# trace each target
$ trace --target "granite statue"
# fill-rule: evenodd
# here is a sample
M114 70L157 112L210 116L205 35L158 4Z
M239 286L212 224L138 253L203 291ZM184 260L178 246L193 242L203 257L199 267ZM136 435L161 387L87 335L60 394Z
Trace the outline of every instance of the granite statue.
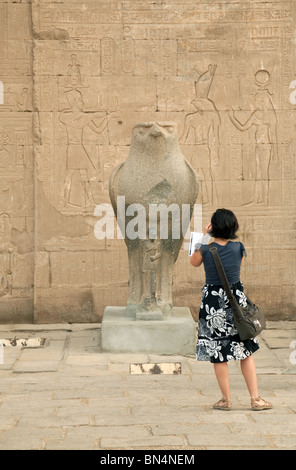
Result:
M129 155L126 160L112 172L109 183L109 192L112 205L120 228L125 237L129 261L129 294L126 307L126 314L130 317L139 320L160 320L169 318L173 309L172 294L172 282L173 270L191 217L198 192L198 182L196 172L186 160L179 147L176 124L171 122L145 122L134 125ZM119 213L118 203L119 197L124 198L124 213ZM129 231L131 224L134 229L137 225L138 236Z

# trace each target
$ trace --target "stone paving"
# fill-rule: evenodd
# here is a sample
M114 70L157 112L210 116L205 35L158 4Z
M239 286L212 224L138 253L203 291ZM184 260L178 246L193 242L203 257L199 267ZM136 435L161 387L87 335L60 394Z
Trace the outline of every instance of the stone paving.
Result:
M193 355L187 357L138 354L112 354L102 353L100 347L100 324L18 325L0 325L0 339L29 338L44 338L43 345L39 347L6 346L3 350L3 363L0 368L0 449L5 450L152 450L176 450L180 451L201 450L275 450L279 449L295 450L296 443L296 322L268 322L268 326L260 338L260 350L254 355L256 362L260 395L273 403L275 409L258 412L251 411L249 396L237 362L230 363L230 375L232 394L233 410L229 412L214 410L210 407L220 396L212 364L196 362ZM159 373L146 373L149 362ZM141 369L132 365L141 363L147 365ZM178 363L177 369L170 363Z

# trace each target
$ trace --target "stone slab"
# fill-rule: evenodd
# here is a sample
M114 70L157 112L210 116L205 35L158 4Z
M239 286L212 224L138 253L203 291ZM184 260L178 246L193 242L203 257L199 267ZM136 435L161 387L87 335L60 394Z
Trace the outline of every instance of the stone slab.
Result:
M101 331L102 352L125 353L141 353L170 355L171 354L190 355L194 354L196 338L196 324L193 319L189 308L185 307L174 307L171 318L159 321L135 320L127 317L125 313L125 307L109 306L105 308L102 324Z
M169 362L167 363L142 363L130 364L130 371L131 375L136 374L182 374L182 366L181 362Z
M61 324L53 329L46 325L42 325L42 336L48 339L43 349L38 348L26 350L14 347L6 348L4 354L4 370L0 371L1 383L0 450L108 450L111 455L128 450L132 453L143 449L149 455L149 449L165 451L177 450L181 455L189 451L189 456L196 450L295 450L296 397L295 393L296 377L296 364L290 364L291 370L287 370L286 364L292 351L291 347L281 348L275 373L270 373L265 364L271 364L277 350L271 349L261 340L262 348L254 356L258 378L260 396L273 403L274 409L258 413L251 410L248 392L241 374L239 361L230 361L229 366L233 411L226 413L213 410L211 405L219 398L219 389L212 365L206 362L196 362L195 357L167 356L152 354L103 354L99 348L96 354L93 349L86 349L87 339L98 338L98 327L89 325L69 329L64 339L65 345L63 349L60 342L65 326ZM130 364L163 365L174 364L178 361L182 364L182 374L131 374ZM56 351L61 349L65 352L58 361L59 366L56 371L50 370L47 358L41 351ZM269 324L266 332L277 329L277 336L282 339L287 332L287 345L291 338L291 325L289 321L285 325ZM35 325L22 325L28 339L36 334ZM16 365L23 366L21 373L14 373ZM5 337L13 337L12 332L6 329ZM69 365L67 359L77 360L77 364ZM101 366L106 368L102 376ZM93 359L100 356L98 363ZM86 356L90 362L88 366Z
M59 366L59 361L48 360L46 361L19 361L14 365L13 370L14 373L26 373L30 372L34 373L43 372L52 372L57 371L57 370Z

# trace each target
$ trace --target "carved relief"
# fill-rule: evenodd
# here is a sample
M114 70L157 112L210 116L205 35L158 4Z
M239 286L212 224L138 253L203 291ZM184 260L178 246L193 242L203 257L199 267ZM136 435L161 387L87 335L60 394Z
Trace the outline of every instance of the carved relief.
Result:
M8 134L4 133L0 133L0 167L5 168L11 163L11 157L10 153L11 145L11 140Z
M63 200L65 207L81 205L83 207L93 207L95 204L93 197L91 186L91 173L96 172L96 168L84 145L83 138L83 131L86 126L98 134L102 133L107 127L109 117L104 112L90 113L84 111L84 105L81 91L76 90L72 90L66 93L70 108L62 111L59 116L60 121L66 126L67 132L67 145L66 168L63 185L64 192L64 196ZM82 184L84 192L84 202L80 204L71 202L71 191L74 191L73 186L73 176L76 171L79 175L79 182ZM100 122L98 126L96 120Z
M101 69L103 73L110 73L114 72L115 60L115 44L113 38L108 37L101 39Z
M123 41L122 44L122 71L125 73L133 73L135 70L136 63L135 48L135 41L132 37L126 36Z
M214 168L219 165L219 130L221 123L220 115L213 100L208 97L215 73L217 65L210 64L205 72L198 74L198 78L194 81L195 89L195 97L192 102L195 109L194 112L186 114L184 126L180 139L182 143L192 143L196 145L196 157L191 163L197 170L201 188L202 204L212 203L218 198L215 193Z
M64 74L59 83L59 102L60 112L50 114L42 113L41 120L43 143L40 147L37 155L38 159L38 175L43 184L44 191L50 203L54 205L61 213L68 215L81 213L86 214L93 213L94 208L97 203L94 192L97 193L102 180L103 169L100 163L99 141L89 145L90 134L99 136L104 135L108 138L110 120L115 114L108 111L109 103L105 109L97 96L97 102L90 107L84 103L92 93L91 85L85 83L83 72L85 68L75 53L71 53L67 67L64 67ZM56 152L54 138L57 128L61 145Z
M71 62L68 66L67 75L67 82L66 87L73 89L83 88L80 69L80 64L77 64L77 55L72 53L71 58Z
M268 89L270 81L270 75L268 71L264 70L258 70L255 75L255 82L257 89L253 103L253 110L245 122L242 123L236 116L234 111L229 113L229 118L236 128L241 131L248 131L251 127L255 127L255 149L256 171L256 179L254 199L253 202L267 204L268 200L269 178L269 170L272 157L277 160L278 156L277 151L277 118L274 105L271 94Z
M2 262L1 261L0 280L0 297L7 296L12 296L12 255L16 247L11 243L11 231L12 227L9 215L3 212L0 216L0 254Z

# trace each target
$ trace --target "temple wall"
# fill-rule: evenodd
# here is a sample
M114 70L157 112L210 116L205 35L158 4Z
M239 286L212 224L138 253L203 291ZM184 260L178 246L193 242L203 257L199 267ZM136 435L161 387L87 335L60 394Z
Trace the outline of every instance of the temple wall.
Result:
M294 1L178 0L66 0L59 2L44 0L21 1L0 0L0 280L0 322L96 322L101 320L106 305L125 305L128 293L128 257L123 239L97 239L93 231L98 218L93 212L98 204L109 203L108 182L112 170L128 156L133 124L143 121L173 121L177 123L182 152L197 172L200 183L197 208L203 219L193 220L191 228L203 227L217 208L225 207L234 211L240 223L240 239L248 250L241 278L250 297L263 308L268 319L296 319L295 165L296 145L296 71L295 67L296 11ZM175 306L189 306L196 319L204 277L203 269L192 268L184 244L175 267L173 291Z

